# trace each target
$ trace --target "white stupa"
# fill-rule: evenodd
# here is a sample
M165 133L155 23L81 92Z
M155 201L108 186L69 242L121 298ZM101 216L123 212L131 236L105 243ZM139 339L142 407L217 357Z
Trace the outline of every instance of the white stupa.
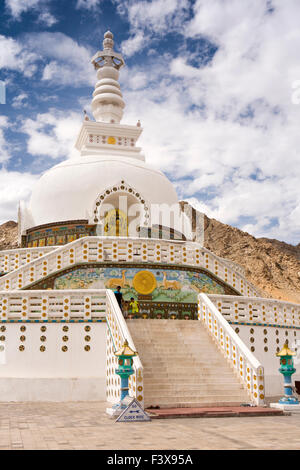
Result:
M134 204L139 204L140 212L138 223L139 231L142 237L155 222L151 217L151 207L163 204L173 206L178 204L177 194L172 184L161 171L153 168L145 163L145 158L137 144L138 139L142 132L139 120L137 125L120 124L125 105L118 81L120 68L124 65L124 58L113 50L114 42L112 33L109 31L104 34L103 51L98 51L91 61L97 71L97 81L93 95L92 108L95 121L91 121L86 115L77 139L76 146L80 153L79 157L64 161L44 173L34 188L28 207L21 203L19 221L20 233L23 237L23 246L43 246L49 244L62 244L62 239L53 241L51 231L58 224L68 226L69 233L72 227L78 225L88 227L85 234L103 234L104 214L100 207L104 204L111 205L115 210L120 209L120 196L126 196L128 215L128 222L130 222L130 207ZM184 238L189 238L188 220L184 220L184 227L178 233L184 233ZM128 231L128 235L139 236L135 228ZM73 230L75 238L79 235ZM50 243L46 242L50 236Z

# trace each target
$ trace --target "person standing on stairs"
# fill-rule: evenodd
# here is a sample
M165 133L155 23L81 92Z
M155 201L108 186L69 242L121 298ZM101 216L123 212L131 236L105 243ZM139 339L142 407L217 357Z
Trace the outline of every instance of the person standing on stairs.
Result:
M138 302L132 297L131 297L129 306L131 307L131 312L135 318L138 318L139 310Z
M121 286L117 286L117 288L115 292L114 293L119 306L121 311L123 314L125 319L126 319L125 312L123 312L123 295L121 291Z

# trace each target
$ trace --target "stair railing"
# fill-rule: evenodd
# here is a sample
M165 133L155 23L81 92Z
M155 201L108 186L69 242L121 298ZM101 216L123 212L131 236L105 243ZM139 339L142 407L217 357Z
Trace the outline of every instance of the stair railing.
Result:
M22 248L11 249L0 251L0 275L6 274L17 269L22 266L25 265L33 260L38 258L58 248L58 246L50 246L46 247Z
M227 359L235 371L240 381L245 387L253 402L258 406L263 405L265 396L264 375L264 368L235 332L210 299L204 294L198 295L198 318L206 327L209 333L223 354Z
M80 289L60 290L22 290L0 291L0 322L38 322L53 321L57 322L80 321L105 321L106 311L106 293L105 289Z
M115 374L115 370L118 366L118 359L113 353L123 345L125 340L127 340L131 349L136 350L134 343L124 318L114 294L111 290L106 290L106 310L107 332L107 341L106 348L107 370L106 374L107 380L107 401L111 403L117 403L120 399L120 378ZM143 366L138 355L133 358L133 364L134 374L129 377L129 390L130 396L135 397L143 408L144 406L144 395L143 372Z
M233 323L244 322L258 324L265 326L269 326L290 327L295 328L300 326L300 305L295 303L273 299L253 297L223 295L209 294L208 297L214 304L222 315L228 322Z

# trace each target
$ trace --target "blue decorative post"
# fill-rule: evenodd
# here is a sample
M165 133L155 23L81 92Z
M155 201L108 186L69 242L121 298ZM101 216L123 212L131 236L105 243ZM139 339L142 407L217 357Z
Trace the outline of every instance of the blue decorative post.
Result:
M279 402L281 404L294 405L298 405L299 403L298 399L293 395L292 389L292 385L291 376L295 373L296 369L295 370L292 356L296 356L296 353L292 351L288 348L288 343L286 342L280 352L276 354L280 359L280 365L279 372L283 374L284 378L284 390L285 396L280 399Z
M126 405L122 405L122 402L126 396L128 396L129 387L128 386L128 382L129 376L133 374L134 370L132 366L133 364L133 357L138 354L130 348L126 339L124 344L119 350L114 353L119 359L118 360L119 368L115 370L116 374L121 377L121 392L120 403L116 406L122 408L126 408Z

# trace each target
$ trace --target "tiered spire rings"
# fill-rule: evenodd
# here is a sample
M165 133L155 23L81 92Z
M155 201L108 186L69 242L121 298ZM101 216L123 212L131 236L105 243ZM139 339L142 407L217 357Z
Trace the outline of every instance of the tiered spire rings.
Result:
M120 68L125 64L124 60L121 54L116 53L113 49L114 44L113 35L109 30L104 34L103 51L98 51L92 59L91 61L97 71L97 77L99 81L96 84L92 102L92 110L95 120L98 121L113 123L120 123L125 105L118 81Z

